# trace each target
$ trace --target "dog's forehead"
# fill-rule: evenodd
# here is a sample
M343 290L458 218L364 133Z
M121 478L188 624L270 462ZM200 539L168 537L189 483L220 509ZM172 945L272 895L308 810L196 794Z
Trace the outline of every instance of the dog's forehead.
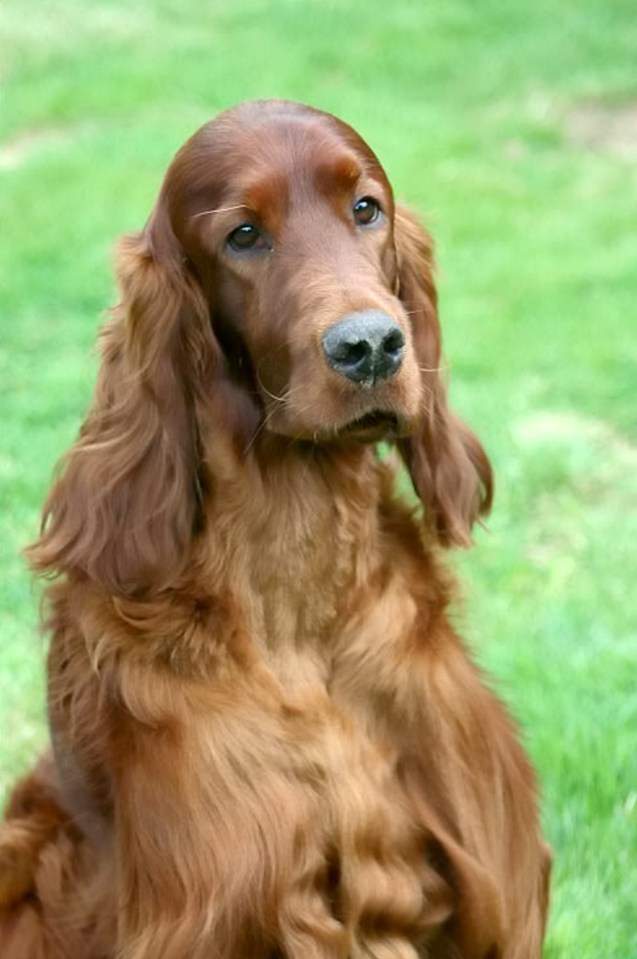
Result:
M226 112L201 128L182 149L177 157L176 169L188 165L193 186L207 180L210 188L238 193L259 191L265 184L278 181L286 186L286 192L295 186L317 188L321 190L349 189L363 176L377 181L390 193L391 188L380 162L369 146L351 127L334 117L297 104L288 104L284 101L266 101L241 105ZM273 108L272 104L294 108L290 110Z

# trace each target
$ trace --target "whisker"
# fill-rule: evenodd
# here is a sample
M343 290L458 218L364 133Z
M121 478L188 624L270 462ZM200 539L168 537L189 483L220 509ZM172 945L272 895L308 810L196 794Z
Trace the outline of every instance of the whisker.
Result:
M258 385L262 392L271 399L279 404L283 404L290 398L291 392L289 389L279 396L272 393L266 388L261 378L257 367L255 370L255 376Z
M286 389L280 396L272 393L265 386L260 375L259 366L257 366L254 371L257 384L264 394L276 402L282 404L289 401L293 397L302 392L305 388L305 384L300 384L293 388ZM271 358L277 351L269 353L261 362L268 358Z
M264 416L261 422L257 427L245 448L242 455L246 456L254 444L259 434L260 434L274 414L275 410L271 410L268 414Z
M197 218L215 213L235 211L233 210L247 209L244 203L235 205L223 207L202 211L198 213L193 214L191 218Z
M418 366L419 371L425 373L438 373L448 371L450 367L447 363L438 367L432 368L427 367L423 366Z

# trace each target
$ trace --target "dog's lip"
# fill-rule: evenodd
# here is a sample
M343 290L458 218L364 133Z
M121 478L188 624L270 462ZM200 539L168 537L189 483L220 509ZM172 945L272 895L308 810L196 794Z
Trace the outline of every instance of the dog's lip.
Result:
M349 422L338 431L340 435L347 438L366 439L374 441L391 436L395 436L401 433L401 423L397 414L391 410L374 409Z

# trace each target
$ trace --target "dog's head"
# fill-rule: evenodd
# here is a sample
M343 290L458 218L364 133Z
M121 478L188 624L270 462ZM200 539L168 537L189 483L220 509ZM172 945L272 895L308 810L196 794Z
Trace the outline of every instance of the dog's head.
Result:
M184 560L202 496L201 456L217 429L232 437L238 451L248 449L259 434L275 433L300 443L346 444L396 440L423 504L426 523L444 545L469 543L472 522L490 506L492 483L489 463L479 441L447 408L429 237L411 214L395 205L388 178L373 152L349 126L326 113L285 101L256 101L229 110L194 134L173 160L146 229L123 239L117 256L122 302L105 333L102 367L94 406L49 501L44 535L33 554L36 566L81 569L119 593L145 585L164 586Z

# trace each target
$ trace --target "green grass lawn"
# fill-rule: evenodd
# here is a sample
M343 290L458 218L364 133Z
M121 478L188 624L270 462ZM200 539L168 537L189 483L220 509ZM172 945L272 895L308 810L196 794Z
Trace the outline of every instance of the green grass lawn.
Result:
M278 96L300 99L337 113L358 128L378 151L401 197L424 214L438 242L442 315L456 407L484 439L496 467L498 487L494 514L476 549L456 559L466 584L462 621L470 643L517 715L543 783L545 827L555 852L553 903L546 959L635 959L637 951L637 445L637 9L633 0L481 0L279 0L91 0L5 0L1 22L4 83L0 150L3 296L0 345L1 424L0 429L0 788L4 791L46 740L43 712L43 644L36 632L38 597L18 552L34 535L54 461L73 439L89 399L96 367L91 350L101 313L114 299L109 253L118 234L143 225L169 159L188 134L222 108L244 98Z

